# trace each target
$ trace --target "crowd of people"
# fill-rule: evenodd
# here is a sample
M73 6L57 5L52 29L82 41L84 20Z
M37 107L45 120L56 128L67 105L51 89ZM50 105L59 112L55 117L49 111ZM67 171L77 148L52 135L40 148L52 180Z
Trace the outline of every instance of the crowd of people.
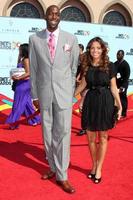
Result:
M23 113L27 117L34 113L35 109L40 109L40 116L35 116L34 118L29 120L28 123L33 126L40 123L40 117L45 146L45 150L49 165L49 169L46 173L42 175L42 179L45 180L56 177L56 183L66 192L71 194L75 192L75 188L71 184L68 179L68 168L70 160L70 147L72 110L73 102L72 104L73 97L76 97L79 93L81 96L80 108L81 114L81 125L82 129L79 134L80 135L86 134L92 160L92 165L91 170L86 176L96 184L100 183L102 179L102 169L107 149L108 139L108 130L113 128L115 126L116 120L120 120L121 116L126 117L127 113L127 95L128 81L130 74L130 69L129 65L124 59L124 51L120 49L117 53L117 61L114 63L109 60L107 45L100 37L95 37L88 42L86 51L84 53L84 46L78 43L76 36L64 31L59 28L60 16L60 9L55 5L51 5L46 12L46 29L30 36L29 40L29 44L21 44L19 50L18 67L22 67L25 69L25 73L20 76L12 76L13 80L17 81L14 94L14 101L12 111L5 123L11 124L19 119ZM16 126L10 126L11 129L19 128ZM114 110L117 105L117 114ZM96 138L100 141L97 145Z

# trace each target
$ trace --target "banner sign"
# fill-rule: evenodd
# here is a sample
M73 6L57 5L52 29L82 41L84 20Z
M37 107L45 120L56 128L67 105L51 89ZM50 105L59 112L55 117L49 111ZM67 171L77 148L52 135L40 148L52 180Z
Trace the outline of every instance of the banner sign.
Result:
M11 90L11 86L10 71L12 68L16 68L18 56L18 49L20 44L24 43L28 43L30 35L45 28L46 27L45 20L41 19L18 18L6 17L0 17L0 59L1 57L0 66L0 93L13 99L13 91ZM95 24L75 22L61 21L60 24L61 29L65 30L77 36L78 40L78 43L82 43L86 49L86 47L90 39L97 36L101 37L107 44L109 49L109 56L111 61L114 62L116 61L116 54L119 49L123 49L125 52L125 60L129 63L131 70L130 80L129 84L128 93L129 94L133 93L133 69L132 65L133 61L133 28L131 27L116 26L99 24Z

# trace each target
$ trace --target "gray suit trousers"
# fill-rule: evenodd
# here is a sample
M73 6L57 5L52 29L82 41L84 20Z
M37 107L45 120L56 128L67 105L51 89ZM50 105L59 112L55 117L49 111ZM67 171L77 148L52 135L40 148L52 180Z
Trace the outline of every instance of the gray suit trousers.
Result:
M48 160L51 170L56 173L56 179L59 180L67 180L67 170L69 165L70 155L70 141L71 125L72 111L72 107L65 109L61 109L58 105L54 94L53 96L53 100L50 107L47 109L42 109L41 112L42 123L43 133L46 155L48 158Z

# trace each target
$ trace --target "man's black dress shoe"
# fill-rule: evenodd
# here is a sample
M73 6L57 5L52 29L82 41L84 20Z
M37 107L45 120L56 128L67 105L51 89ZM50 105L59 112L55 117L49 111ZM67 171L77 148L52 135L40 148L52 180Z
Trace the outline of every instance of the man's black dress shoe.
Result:
M126 115L121 115L122 118L126 118L127 115L125 114Z
M80 130L80 132L76 135L81 136L83 135L86 134L86 130L82 130L84 129Z
M65 181L58 181L57 179L56 183L60 186L61 186L62 189L66 192L71 194L75 193L75 190L67 180Z

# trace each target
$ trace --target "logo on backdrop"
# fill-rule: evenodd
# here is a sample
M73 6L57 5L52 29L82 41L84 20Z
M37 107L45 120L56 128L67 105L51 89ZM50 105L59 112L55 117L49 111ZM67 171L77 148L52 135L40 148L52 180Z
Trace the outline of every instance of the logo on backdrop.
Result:
M0 85L11 85L11 81L10 77L0 77Z
M8 21L7 20L8 24L7 23L4 29L2 25L0 28L0 33L8 34L12 33L13 34L19 34L20 33L20 29L16 28L13 27L14 23L14 21L12 19Z
M131 48L129 52L126 53L126 55L130 55L133 56L133 48Z
M76 33L73 34L77 35L88 36L90 35L90 31L79 30L78 29Z
M121 39L129 39L130 38L128 34L119 34L114 38Z
M29 30L27 31L31 33L37 32L42 30L42 28L34 27L33 27Z
M5 33L3 34L8 33L18 34L20 31L19 29L9 28L4 28L6 29L2 28L0 29L0 33Z
M1 64L0 70L1 69L6 68L10 69L8 68L16 68L16 65L10 64Z
M10 49L15 50L17 48L19 48L20 44L20 42L18 42L12 41L14 42L6 41L0 41L0 49L12 50Z

